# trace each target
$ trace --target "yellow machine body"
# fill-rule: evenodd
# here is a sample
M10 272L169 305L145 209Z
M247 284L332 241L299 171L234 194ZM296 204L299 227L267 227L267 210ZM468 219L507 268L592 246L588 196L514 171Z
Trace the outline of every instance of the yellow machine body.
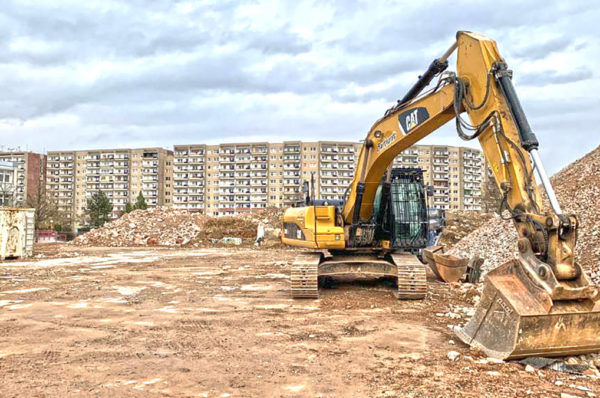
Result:
M281 234L281 241L286 245L315 249L345 249L344 227L336 225L336 210L335 206L307 206L287 209L283 218L283 226Z

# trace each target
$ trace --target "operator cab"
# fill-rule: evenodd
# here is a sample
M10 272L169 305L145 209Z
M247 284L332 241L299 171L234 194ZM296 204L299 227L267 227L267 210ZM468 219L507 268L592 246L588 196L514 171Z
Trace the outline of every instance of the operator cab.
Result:
M382 182L379 186L374 200L374 216L380 217L380 222L376 222L377 229L374 238L381 241L390 241L391 248L405 252L416 253L427 246L428 240L428 220L425 191L423 177L423 170L419 168L393 168L391 178L389 193L385 195ZM383 216L378 216L381 211Z

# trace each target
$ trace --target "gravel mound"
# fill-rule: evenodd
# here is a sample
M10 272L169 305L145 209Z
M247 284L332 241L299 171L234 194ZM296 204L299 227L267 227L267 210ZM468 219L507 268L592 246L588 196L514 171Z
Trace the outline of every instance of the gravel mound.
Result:
M580 225L576 249L576 261L593 276L595 282L600 284L600 146L594 150L566 167L551 178L552 183L564 212L577 214ZM498 216L494 216L482 226L461 240L447 252L464 257L470 257L477 255L485 259L483 266L484 271L492 269L515 257L517 253L516 243L517 235L512 222L503 220ZM544 188L539 188L542 193Z
M454 245L470 233L478 228L487 221L494 216L494 213L485 213L480 211L470 210L448 210L446 213L446 221L447 225L444 230L440 240L440 244L446 247Z
M518 237L511 220L503 220L499 215L494 214L488 221L461 240L447 252L460 257L472 258L470 257L478 256L483 259L482 269L486 272L516 257L517 255L517 247L516 245Z
M191 245L196 246L213 243L225 237L241 238L246 241L254 241L258 225L261 221L265 226L265 238L278 238L281 215L282 209L271 208L229 217L211 217L184 210L162 207L144 210L136 210L108 223L101 227L90 231L75 238L72 243L79 246L105 246L116 247L139 246L167 246L178 247Z

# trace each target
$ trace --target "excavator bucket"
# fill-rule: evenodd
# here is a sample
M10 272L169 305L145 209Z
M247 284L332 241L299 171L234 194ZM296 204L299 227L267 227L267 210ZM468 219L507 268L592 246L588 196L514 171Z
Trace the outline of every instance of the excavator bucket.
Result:
M560 356L582 354L600 351L600 303L597 297L578 300L552 300L546 291L533 283L524 270L519 260L515 259L495 269L487 274L482 295L473 317L463 328L456 331L457 336L465 343L480 349L489 356L501 359L512 359L533 356Z
M441 246L434 246L423 251L423 257L434 274L441 280L448 283L456 282L466 274L468 259L464 258L459 258L455 256L443 253Z

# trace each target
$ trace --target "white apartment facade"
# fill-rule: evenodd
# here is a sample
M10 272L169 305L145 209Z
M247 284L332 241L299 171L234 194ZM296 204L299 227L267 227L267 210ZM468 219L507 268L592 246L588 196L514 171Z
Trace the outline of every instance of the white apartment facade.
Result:
M362 144L354 142L321 141L315 142L290 141L279 143L238 143L214 145L178 145L174 147L173 174L173 206L213 215L230 215L271 206L286 207L302 201L302 184L313 179L318 198L331 200L342 199L353 178ZM481 210L481 186L484 176L485 162L479 150L469 148L431 145L416 145L406 150L395 159L394 166L419 167L423 169L426 183L432 186L435 192L428 205L436 208Z
M149 207L165 206L191 210L210 215L231 215L271 206L282 207L293 206L303 200L302 186L313 179L317 199L342 200L354 176L362 144L354 142L321 141L315 142L287 141L279 143L260 142L246 143L175 145L173 151L161 148L111 149L80 151L52 151L47 154L46 192L56 201L59 209L75 228L84 225L87 202L95 192L102 190L114 204L113 217L120 216L128 203L133 203L141 191ZM434 195L429 198L429 207L459 210L481 210L481 195L487 166L480 150L468 148L432 145L416 145L402 152L394 161L394 166L418 167L424 170L425 182L433 187Z
M148 207L171 206L173 156L171 151L161 148L141 148L139 149L107 149L83 151L52 151L48 153L46 186L47 194L56 201L58 209L74 228L85 225L85 216L88 200L98 191L104 192L113 204L112 217L118 217L125 209L127 203L134 203L140 191L144 197Z

